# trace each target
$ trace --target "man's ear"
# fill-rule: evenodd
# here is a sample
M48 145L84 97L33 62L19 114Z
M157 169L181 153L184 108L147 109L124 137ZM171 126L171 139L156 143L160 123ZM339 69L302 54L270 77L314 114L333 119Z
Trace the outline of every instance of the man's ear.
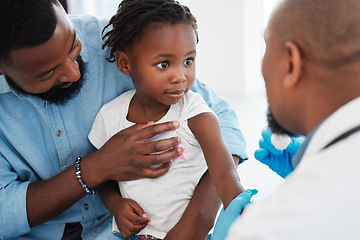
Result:
M121 72L125 74L129 74L130 73L129 62L129 61L128 57L125 52L120 51L116 51L115 54L115 62L117 66L117 67Z
M301 56L301 52L299 47L298 46L298 45L293 42L289 41L288 40L285 44L286 55L287 59L287 75L285 79L284 84L286 87L291 87L296 85L301 79L302 72L303 68L303 60Z

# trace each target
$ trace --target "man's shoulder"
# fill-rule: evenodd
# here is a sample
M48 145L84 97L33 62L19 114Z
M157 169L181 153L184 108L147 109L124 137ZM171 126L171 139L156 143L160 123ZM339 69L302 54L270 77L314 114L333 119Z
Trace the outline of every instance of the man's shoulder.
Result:
M69 14L68 16L71 22L79 26L84 26L97 24L103 27L108 23L108 19L102 18L98 18L94 16L85 14Z
M92 36L96 35L100 37L102 32L104 28L108 22L108 20L103 18L102 19L89 15L68 15L70 20L74 26L76 30L79 35L83 35L83 37Z
M108 53L109 49L108 48L104 50L102 48L103 43L102 36L102 32L105 26L109 21L105 19L100 19L96 17L89 15L67 15L72 23L79 38L82 44L82 50L81 55L85 63L91 60L91 62L96 63L96 65L100 64L106 63L106 58L110 54ZM93 68L97 68L94 65Z

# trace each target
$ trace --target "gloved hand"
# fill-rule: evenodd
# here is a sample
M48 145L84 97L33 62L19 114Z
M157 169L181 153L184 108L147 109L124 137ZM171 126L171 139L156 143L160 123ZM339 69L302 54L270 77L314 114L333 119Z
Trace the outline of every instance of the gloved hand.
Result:
M279 175L284 178L294 170L292 163L292 159L295 154L304 142L306 138L303 136L294 137L290 137L286 135L273 134L268 126L262 130L262 137L259 142L259 149L255 151L254 155L256 159L263 163Z
M213 240L223 240L227 237L228 231L230 227L237 217L239 217L244 207L249 203L252 196L258 193L256 192L259 192L255 189L248 189L243 192L243 193L239 194L236 198L233 199L226 209L227 210L222 209L217 220L215 225L214 230Z

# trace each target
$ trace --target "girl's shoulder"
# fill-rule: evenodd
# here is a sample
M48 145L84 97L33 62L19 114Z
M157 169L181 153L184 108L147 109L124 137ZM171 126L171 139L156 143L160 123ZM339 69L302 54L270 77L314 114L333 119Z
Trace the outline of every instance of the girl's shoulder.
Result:
M116 111L116 109L118 109L124 106L128 108L128 106L132 98L135 93L135 89L132 89L123 93L117 97L111 100L103 105L100 111L105 112L109 112Z

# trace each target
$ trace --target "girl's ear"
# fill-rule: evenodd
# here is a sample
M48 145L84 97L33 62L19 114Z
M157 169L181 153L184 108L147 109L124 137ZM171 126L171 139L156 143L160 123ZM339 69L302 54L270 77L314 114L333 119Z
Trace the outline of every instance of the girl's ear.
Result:
M117 67L121 72L125 74L129 74L130 72L128 56L124 53L126 52L119 51L116 51L115 54L115 62L117 66Z

